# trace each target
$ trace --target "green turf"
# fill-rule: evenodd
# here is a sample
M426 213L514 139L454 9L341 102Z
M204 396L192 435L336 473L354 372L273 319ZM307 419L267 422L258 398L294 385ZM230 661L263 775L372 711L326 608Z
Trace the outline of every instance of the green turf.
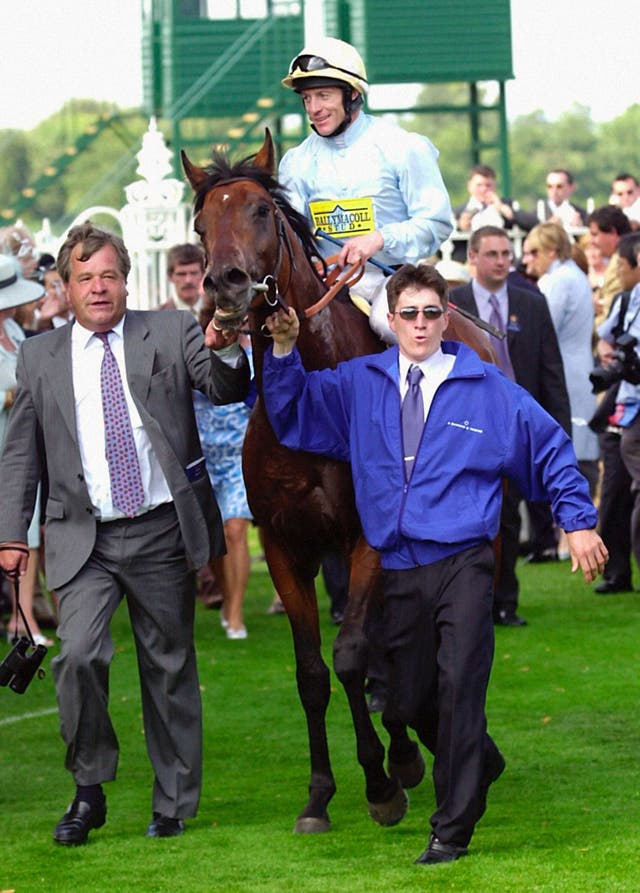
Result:
M70 777L63 768L51 674L33 682L23 697L0 688L0 891L63 893L119 891L198 893L202 891L316 893L399 891L577 891L640 891L640 723L638 674L640 595L598 597L562 564L522 567L521 611L531 624L523 629L499 628L488 709L490 729L506 756L508 769L490 792L488 811L476 830L468 857L450 865L423 867L412 864L426 843L433 798L430 776L411 795L410 812L399 826L382 830L368 818L345 698L334 677L328 724L337 793L330 807L332 832L317 836L293 835L292 825L306 798L308 763L305 723L297 697L291 640L286 617L265 615L273 593L263 564L254 564L246 604L247 641L227 641L219 626L219 613L198 608L197 639L205 718L204 786L200 812L181 839L151 840L143 836L150 814L151 775L144 745L134 653L125 611L119 610L112 626L117 647L111 674L111 710L121 743L119 778L108 788L108 823L82 848L62 848L52 844L52 828L74 793ZM321 596L325 657L330 658L332 636L326 597Z

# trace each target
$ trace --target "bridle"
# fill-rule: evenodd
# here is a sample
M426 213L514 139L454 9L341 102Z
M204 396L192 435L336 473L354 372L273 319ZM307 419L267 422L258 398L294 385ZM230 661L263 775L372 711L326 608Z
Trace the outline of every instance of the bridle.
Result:
M264 304L275 311L278 307L288 313L290 309L286 300L296 266L295 258L284 215L277 202L269 192L265 190L271 201L275 223L278 251L274 271L266 275L261 282L251 282L250 287L255 293L249 305L249 310L257 310ZM343 269L335 265L325 279L325 283L328 287L324 295L309 307L302 311L297 311L300 321L308 319L325 308L342 289L352 285L360 279L364 271L364 265L357 263ZM256 183L248 177L236 177L223 180L211 186L208 191L237 182ZM289 262L289 269L286 285L282 289L278 282L281 273L285 251ZM257 334L251 330L230 325L229 329L236 329L243 334ZM271 337L263 324L257 333L267 337Z

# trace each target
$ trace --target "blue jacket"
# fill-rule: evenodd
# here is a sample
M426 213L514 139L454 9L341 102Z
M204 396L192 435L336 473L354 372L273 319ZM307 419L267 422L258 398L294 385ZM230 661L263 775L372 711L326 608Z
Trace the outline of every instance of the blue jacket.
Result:
M443 351L457 355L451 374L439 387L432 402L410 481L404 479L397 346L380 354L352 359L333 370L306 372L296 349L285 358L274 358L270 350L265 357L263 375L264 402L274 431L284 445L351 462L357 506L367 541L381 553L383 568L402 568L425 564L474 544L495 538L499 528L503 475L512 480L527 499L551 502L555 521L567 531L595 527L598 515L589 497L587 482L579 472L572 444L564 431L525 390L509 380L494 366L482 362L472 350L457 342L443 342Z

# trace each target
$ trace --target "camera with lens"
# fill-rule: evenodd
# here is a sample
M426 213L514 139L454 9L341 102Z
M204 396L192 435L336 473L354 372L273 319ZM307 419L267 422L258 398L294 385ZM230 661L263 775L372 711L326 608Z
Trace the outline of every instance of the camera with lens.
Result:
M36 645L32 646L27 638L21 637L0 665L0 686L8 686L15 692L20 694L24 693L40 666L47 653L47 648L43 645Z
M599 367L589 374L589 378L592 384L592 392L596 394L606 390L612 385L623 380L635 385L640 384L640 361L635 350L637 339L628 333L622 333L614 342L615 348L613 355L614 359L605 367Z

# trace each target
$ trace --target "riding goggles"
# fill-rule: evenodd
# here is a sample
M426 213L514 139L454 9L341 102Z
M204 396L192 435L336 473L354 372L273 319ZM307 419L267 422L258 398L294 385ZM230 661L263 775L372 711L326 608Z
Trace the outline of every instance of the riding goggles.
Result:
M328 61L322 57L315 55L303 54L295 58L291 64L289 72L290 75L298 70L306 73L324 71L328 69L332 69L343 73L367 83L367 79L360 74L340 67Z
M421 312L426 321L434 321L438 319L446 312L441 308L434 306L428 306L423 308L406 307L396 311L394 315L398 315L402 319L406 321L415 321Z

